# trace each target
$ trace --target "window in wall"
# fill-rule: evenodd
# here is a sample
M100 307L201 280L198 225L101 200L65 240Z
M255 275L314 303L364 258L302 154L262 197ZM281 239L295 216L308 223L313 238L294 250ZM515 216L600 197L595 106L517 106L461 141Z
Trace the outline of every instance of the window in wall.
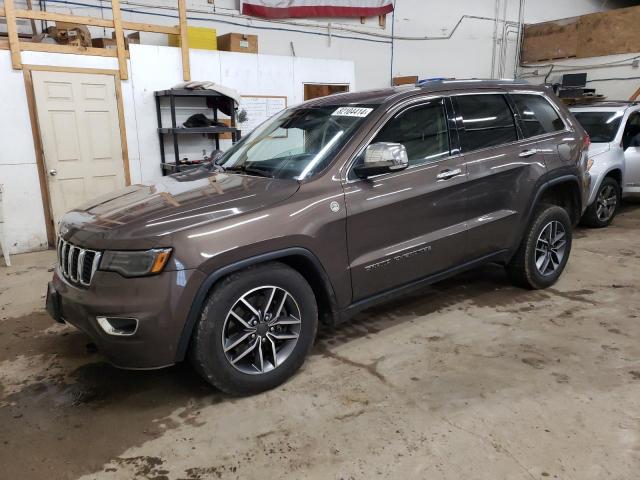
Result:
M504 96L499 94L488 94L486 95L463 95L454 97L456 102L458 115L462 118L463 129L462 142L465 151L471 151L516 141L518 139L513 114Z
M524 134L526 138L544 134L563 130L565 126L563 122L548 100L539 95L521 94L512 94L511 96L515 103L521 118L524 130Z
M419 164L437 160L449 155L449 139L445 114L442 101L438 100L425 104L409 107L401 112L387 123L371 143L383 142L402 143L407 150L410 165Z

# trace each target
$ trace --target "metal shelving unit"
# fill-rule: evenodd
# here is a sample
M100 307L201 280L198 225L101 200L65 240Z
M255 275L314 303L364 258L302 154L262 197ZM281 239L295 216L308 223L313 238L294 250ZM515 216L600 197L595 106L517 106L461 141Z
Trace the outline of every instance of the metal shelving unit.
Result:
M155 92L156 109L158 126L157 130L159 138L161 155L161 164L163 175L183 171L192 168L197 168L200 164L181 164L179 149L179 136L187 134L212 134L214 138L215 148L220 149L220 135L230 133L234 144L240 139L240 130L236 128L236 113L235 108L230 117L230 127L215 126L188 128L176 125L176 99L185 97L211 99L218 97L228 98L215 91L209 90L170 89ZM171 117L171 127L162 127L161 103L163 98L168 98ZM173 140L174 161L169 163L166 159L164 140L164 135L171 135ZM214 122L218 122L218 108L214 105L212 109Z

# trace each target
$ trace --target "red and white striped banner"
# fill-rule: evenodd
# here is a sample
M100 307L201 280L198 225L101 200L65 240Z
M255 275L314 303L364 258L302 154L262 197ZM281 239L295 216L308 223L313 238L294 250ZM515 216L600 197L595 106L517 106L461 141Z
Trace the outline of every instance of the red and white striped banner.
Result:
M332 0L244 0L242 4L242 13L246 15L268 18L323 17L367 17L387 14L393 11L393 2L389 0L348 0L344 1Z

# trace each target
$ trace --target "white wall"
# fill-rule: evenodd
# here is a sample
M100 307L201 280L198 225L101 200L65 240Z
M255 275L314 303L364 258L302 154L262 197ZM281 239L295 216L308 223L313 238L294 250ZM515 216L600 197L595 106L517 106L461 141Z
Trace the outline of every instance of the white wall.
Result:
M544 83L545 77L553 64L553 69L547 79L547 83L560 83L563 74L578 73L587 73L588 82L586 88L595 88L597 93L605 96L611 100L628 100L640 86L640 65L634 67L633 59L640 59L640 52L634 53L590 58L559 60L552 63L531 64L521 69L521 76L531 83L540 84Z
M303 102L304 83L337 83L348 84L353 91L356 85L353 61L325 60L268 55L252 55L237 53L197 50L190 50L191 75L193 80L208 80L235 88L242 96L267 95L286 96L288 106ZM130 52L131 80L133 87L133 109L137 120L135 147L133 139L129 139L129 154L132 170L137 169L142 180L146 182L160 178L161 172L159 167L160 150L156 128L156 116L154 91L168 89L182 81L180 49L168 47L143 45L133 45ZM190 144L181 139L181 156L196 157L205 144L211 151L211 142L196 141L200 135L195 135ZM162 123L169 126L167 111ZM172 161L171 151L166 150L167 160ZM178 115L179 124L186 117ZM193 109L189 107L189 113L193 113Z
M7 50L0 50L0 104L3 110L0 119L0 183L4 185L4 211L5 229L11 253L42 249L47 247L45 220L28 108L23 74L22 70L12 70L10 56ZM76 55L48 54L36 52L22 52L23 64L112 69L118 68L114 58L98 57L87 57ZM123 82L123 97L130 96L129 82Z
M358 19L283 20L274 22L239 15L239 0L216 0L213 5L204 0L187 0L190 25L216 28L220 34L234 31L259 35L260 53L291 56L294 50L298 57L353 60L356 64L356 77L361 90L390 85L392 48L391 33L398 39L393 41L393 75L479 77L489 77L492 71L491 64L492 53L496 0L457 0L437 1L415 0L397 0L395 13L387 17L386 28L380 27L376 18L368 18L363 26ZM617 0L526 0L525 21L531 23L579 15L617 6ZM177 24L176 0L131 0L122 2L124 19L171 25ZM64 0L46 0L47 10L110 17L109 2L103 2L104 9L77 6L77 3L98 5L98 0L73 0L75 5L66 4ZM517 33L512 28L508 38L508 61L503 76L513 76ZM498 13L502 17L502 3L507 2L506 19L512 23L518 20L519 0L499 0ZM162 44L167 42L164 35L145 34L142 40ZM111 31L99 28L93 30L94 36L111 36ZM153 5L167 7L162 9L144 8L139 5ZM424 37L445 37L452 35L448 40L424 39ZM30 28L26 20L21 30L27 32ZM498 36L502 34L502 24L499 25ZM411 40L401 39L406 37L423 38ZM463 18L463 16L474 16L483 18ZM459 28L452 32L459 20ZM143 12L156 13L149 16ZM18 5L26 0L17 0Z

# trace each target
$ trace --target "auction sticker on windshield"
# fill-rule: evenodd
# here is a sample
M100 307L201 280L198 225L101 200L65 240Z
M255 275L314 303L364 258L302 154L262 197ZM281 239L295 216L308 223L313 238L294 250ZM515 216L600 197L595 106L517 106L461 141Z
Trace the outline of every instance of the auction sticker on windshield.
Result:
M358 107L341 107L332 113L332 116L339 116L360 117L365 117L369 115L373 108Z

